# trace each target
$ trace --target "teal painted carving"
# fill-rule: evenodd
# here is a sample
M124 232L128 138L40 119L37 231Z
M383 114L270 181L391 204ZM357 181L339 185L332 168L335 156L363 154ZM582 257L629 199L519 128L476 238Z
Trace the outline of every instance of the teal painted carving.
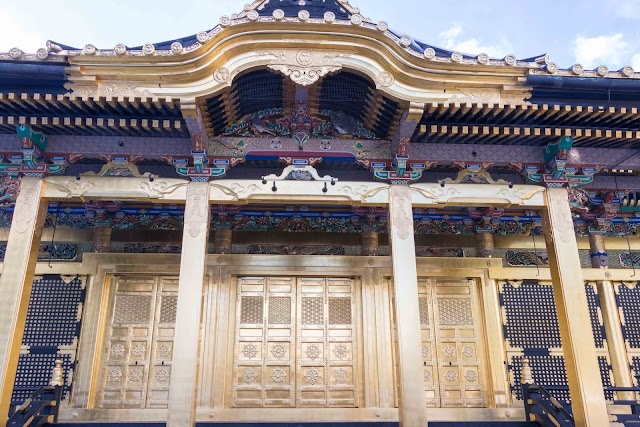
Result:
M31 148L35 145L42 153L46 152L46 148L48 137L38 132L34 132L30 126L24 125L18 125L16 128L17 134L20 139L22 144L22 148Z

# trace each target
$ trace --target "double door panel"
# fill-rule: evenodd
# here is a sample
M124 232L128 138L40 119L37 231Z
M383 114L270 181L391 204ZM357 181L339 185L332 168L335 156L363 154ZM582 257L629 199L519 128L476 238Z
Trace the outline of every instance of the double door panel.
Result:
M486 382L485 377L483 324L475 280L459 279L435 279L419 278L418 283L422 347L423 381L427 407L486 407ZM402 351L398 347L396 342L396 351Z
M420 279L419 284L419 303L422 338L422 351L424 370L424 383L428 406L439 407L486 407L484 372L482 326L475 280Z
M177 303L178 279L174 277L144 276L116 276L112 278L115 289L112 295L104 342L102 372L97 404L98 408L167 408L173 350L173 340Z
M348 278L244 277L238 278L238 291L234 355L233 404L238 407L355 407L358 403L358 381L356 352L355 291L355 279Z

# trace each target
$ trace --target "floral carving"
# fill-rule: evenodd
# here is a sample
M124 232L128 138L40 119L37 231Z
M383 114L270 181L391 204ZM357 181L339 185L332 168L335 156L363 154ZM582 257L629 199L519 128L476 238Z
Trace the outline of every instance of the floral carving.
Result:
M443 351L444 355L450 358L454 356L455 352L455 349L451 346L445 346L443 349Z
M124 356L125 351L125 347L121 344L116 344L112 346L111 351L111 356L114 357L118 358Z
M343 344L339 344L334 347L333 354L339 359L344 359L347 357L348 353L348 348Z
M468 370L465 374L465 378L467 382L476 382L477 380L477 375L476 371L472 370Z
M141 344L137 344L133 346L131 350L131 353L133 356L138 358L143 357L146 351L145 347Z
M422 352L423 358L430 358L430 350L428 346L424 346L423 344L422 348Z
M134 368L136 369L131 370L129 374L129 380L132 382L139 382L142 380L143 374L142 370L138 368Z
M245 369L245 370L242 377L243 382L247 384L251 384L255 382L257 375L256 371L254 369L248 368L250 369Z
M312 368L308 370L307 371L304 376L305 380L309 385L313 385L317 384L320 378L320 375L317 369L313 368Z
M155 377L156 381L161 384L166 384L169 382L170 376L169 372L165 369L161 369L156 372Z
M258 353L258 351L257 347L253 344L248 344L243 347L243 356L249 359L252 359L256 357Z
M458 375L455 371L451 370L448 370L445 375L445 379L449 382L453 382L457 381L458 377Z
M429 383L433 380L432 374L430 370L424 370L424 374L423 374L425 383L426 382Z
M308 346L305 352L306 355L312 360L316 360L320 355L320 350L317 346L313 345L309 346Z
M470 358L474 356L475 354L475 350L470 346L466 346L462 348L462 353L465 357Z
M335 371L334 370L333 376L336 383L340 384L344 384L348 383L349 378L348 374L346 370L342 368L340 368Z
M279 345L275 345L272 349L271 352L274 357L279 360L285 357L286 353L286 350L284 346L280 344L277 344Z
M279 384L284 382L286 380L287 376L285 372L281 369L277 368L272 371L271 377L272 381Z
M163 344L158 347L158 355L163 358L168 358L170 355L171 357L171 347L167 344Z
M107 375L107 381L110 382L118 382L121 380L122 376L122 372L120 369L116 368L112 368L108 370Z

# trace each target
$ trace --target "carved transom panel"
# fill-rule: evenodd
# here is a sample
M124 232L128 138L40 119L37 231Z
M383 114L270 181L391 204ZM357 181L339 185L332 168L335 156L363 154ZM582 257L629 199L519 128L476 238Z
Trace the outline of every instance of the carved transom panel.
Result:
M263 297L247 296L242 298L241 309L241 315L240 319L241 323L254 324L263 323Z
M351 300L350 296L345 298L329 298L329 324L333 325L350 324L352 323L351 314Z
M269 299L269 323L274 324L289 324L291 321L291 297L273 297Z
M473 318L471 306L471 301L468 299L446 298L438 298L438 305L439 323L442 325L473 325Z
M313 297L315 298L302 298L302 304L301 308L302 312L302 325L319 325L324 324L324 303L322 298Z
M151 310L152 297L145 295L130 295L124 294L116 296L116 302L113 319L113 324L142 324L147 323L150 316Z

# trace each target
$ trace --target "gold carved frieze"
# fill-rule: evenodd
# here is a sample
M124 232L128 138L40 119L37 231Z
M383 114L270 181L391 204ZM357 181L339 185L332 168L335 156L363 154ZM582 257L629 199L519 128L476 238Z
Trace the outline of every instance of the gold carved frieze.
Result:
M448 102L480 104L497 104L514 105L527 104L526 99L531 96L523 90L523 89L516 92L510 92L504 91L498 88L484 87L457 87L456 89L461 93L451 96Z
M272 56L273 58L267 67L273 70L280 72L286 76L290 77L293 82L302 86L308 86L316 82L321 78L328 74L340 71L343 67L341 59L351 57L351 52L341 51L306 49L282 49L278 50L268 50L255 52L260 56Z

